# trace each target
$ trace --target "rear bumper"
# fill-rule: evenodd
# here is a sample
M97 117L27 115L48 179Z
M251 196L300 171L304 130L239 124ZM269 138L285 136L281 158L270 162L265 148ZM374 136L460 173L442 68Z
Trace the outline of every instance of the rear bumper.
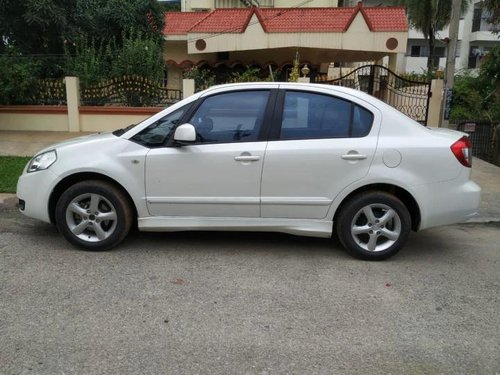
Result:
M418 187L416 192L419 197L421 212L421 221L419 229L424 229L439 226L464 222L473 217L478 215L481 193L481 187L474 182L470 180L460 183L455 180Z

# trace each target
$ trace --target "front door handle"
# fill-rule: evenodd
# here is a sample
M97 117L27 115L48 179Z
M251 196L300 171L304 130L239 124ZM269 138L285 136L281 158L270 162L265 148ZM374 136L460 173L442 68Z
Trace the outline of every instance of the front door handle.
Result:
M256 161L260 160L260 156L254 155L242 155L234 157L235 162L236 161L249 162Z
M345 160L354 161L359 160L363 160L367 158L367 155L365 155L357 153L353 153L349 152L349 153L342 155L341 158Z

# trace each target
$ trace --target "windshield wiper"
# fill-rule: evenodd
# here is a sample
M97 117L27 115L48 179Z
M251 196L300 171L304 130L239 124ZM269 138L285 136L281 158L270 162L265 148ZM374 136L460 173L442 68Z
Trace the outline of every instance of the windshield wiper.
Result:
M112 134L116 136L120 136L124 134L126 132L138 124L132 124L124 128L118 129L112 132Z

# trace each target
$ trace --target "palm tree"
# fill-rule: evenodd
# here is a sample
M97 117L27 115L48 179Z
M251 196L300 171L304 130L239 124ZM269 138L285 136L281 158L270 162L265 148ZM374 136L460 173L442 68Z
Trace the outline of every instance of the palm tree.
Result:
M429 54L427 62L427 68L429 73L434 70L434 50L436 38L436 33L443 29L449 24L450 20L452 4L452 0L400 0L401 4L406 6L407 14L410 25L417 30L423 33L424 37L428 40L429 50ZM470 0L462 0L461 10L462 14L466 11Z

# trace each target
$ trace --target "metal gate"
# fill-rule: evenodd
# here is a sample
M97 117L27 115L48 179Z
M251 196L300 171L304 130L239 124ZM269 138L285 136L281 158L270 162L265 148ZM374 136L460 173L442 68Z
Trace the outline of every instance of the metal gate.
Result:
M379 65L364 65L339 78L318 82L319 83L343 86L353 88L367 93L374 96L397 109L413 119L423 124L427 124L429 104L431 93L431 84L429 80L410 80L400 76L383 66Z

